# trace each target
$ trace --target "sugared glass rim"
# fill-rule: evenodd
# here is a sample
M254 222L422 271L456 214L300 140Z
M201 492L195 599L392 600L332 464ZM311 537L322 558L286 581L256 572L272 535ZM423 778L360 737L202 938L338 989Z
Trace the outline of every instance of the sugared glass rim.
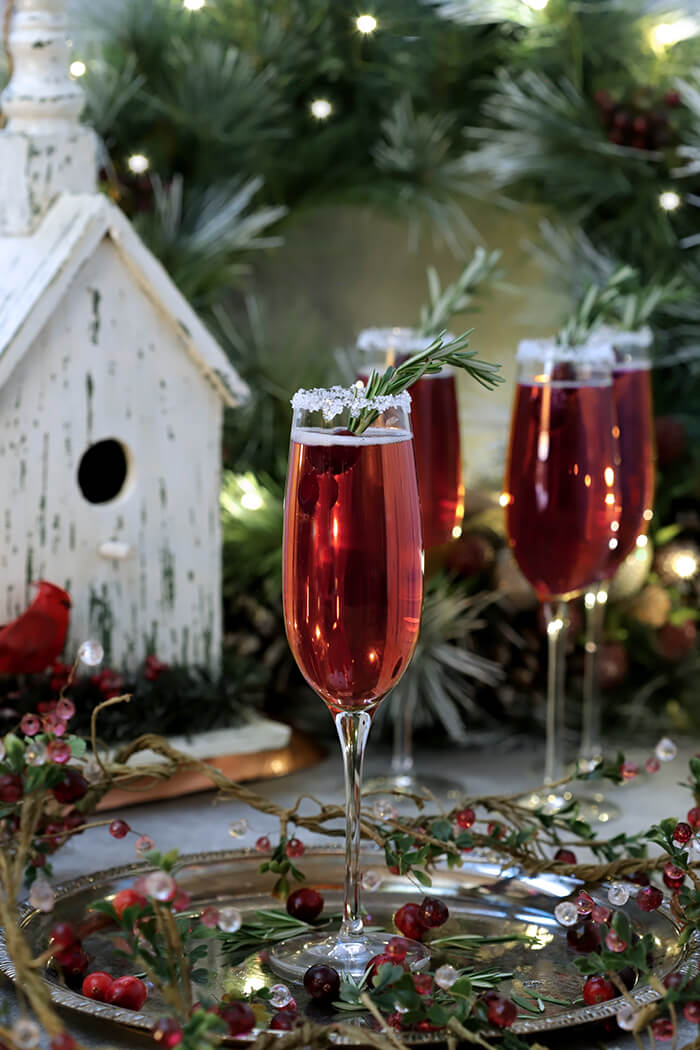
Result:
M419 353L436 341L436 335L427 335L419 329L408 327L387 327L374 327L363 329L358 335L356 341L356 348L363 352L391 349L401 354L408 354ZM442 337L443 345L454 340L455 336L448 332Z
M363 383L358 383L349 388L338 386L327 388L299 389L292 397L291 404L294 411L304 410L321 412L325 421L329 421L348 409L351 417L356 417L365 409L374 410L380 413L393 409L410 412L411 398L407 390L397 394L368 397L363 394L364 388Z
M608 325L602 325L594 331L591 338L606 342L619 349L633 349L648 350L653 342L653 332L648 325L635 330L629 329L621 329Z
M596 331L584 342L575 346L561 345L555 337L522 340L518 345L516 359L517 363L533 363L554 359L558 362L569 362L593 365L613 369L615 360L612 342L604 337L599 338Z

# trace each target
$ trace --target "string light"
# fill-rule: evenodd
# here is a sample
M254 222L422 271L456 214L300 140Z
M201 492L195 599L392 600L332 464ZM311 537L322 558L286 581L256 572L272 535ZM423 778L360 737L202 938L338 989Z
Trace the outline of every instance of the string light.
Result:
M698 23L690 18L681 18L673 22L666 22L657 24L651 32L652 45L657 49L661 49L673 46L681 41L694 36L698 33Z
M681 205L681 196L675 191L664 191L659 195L658 202L661 208L666 211L674 211Z
M544 10L547 6L549 0L521 0L524 4L533 10Z
M356 22L356 26L359 32L366 34L374 32L377 27L377 20L372 14L364 14L357 17Z
M183 6L186 9L190 11L197 11L202 9L205 5L205 0L182 0Z
M331 115L333 107L329 100L324 98L316 98L311 102L310 107L311 114L318 120L325 120Z
M69 65L70 73L73 77L78 78L84 76L86 72L86 67L85 63L79 60L75 60Z
M143 154L135 153L130 156L127 160L127 165L131 172L135 174L143 174L150 168L150 161L148 157Z
M696 575L698 571L698 561L694 553L690 551L678 551L674 556L671 563L671 568L675 575L681 579L686 580L690 579Z

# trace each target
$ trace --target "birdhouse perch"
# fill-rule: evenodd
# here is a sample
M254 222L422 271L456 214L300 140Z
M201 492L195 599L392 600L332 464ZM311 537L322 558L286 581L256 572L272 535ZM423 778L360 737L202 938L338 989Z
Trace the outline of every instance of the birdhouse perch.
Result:
M16 0L10 35L14 72L1 100L8 122L0 134L0 485L4 496L0 543L0 617L6 623L24 610L33 596L31 581L45 579L69 591L73 603L66 651L71 656L86 637L99 637L108 663L119 669L135 669L151 651L167 662L218 667L221 636L221 583L219 506L221 429L224 405L235 406L247 391L228 359L118 208L95 190L97 147L95 133L77 123L82 103L81 88L69 78L64 0Z

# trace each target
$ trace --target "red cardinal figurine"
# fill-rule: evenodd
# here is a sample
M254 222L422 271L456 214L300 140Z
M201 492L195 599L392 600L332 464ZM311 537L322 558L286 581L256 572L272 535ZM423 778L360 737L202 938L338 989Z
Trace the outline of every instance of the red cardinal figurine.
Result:
M0 628L0 673L20 674L41 672L54 662L62 650L65 642L69 621L71 602L69 594L61 588L46 581L39 581L37 595L28 609L15 620Z

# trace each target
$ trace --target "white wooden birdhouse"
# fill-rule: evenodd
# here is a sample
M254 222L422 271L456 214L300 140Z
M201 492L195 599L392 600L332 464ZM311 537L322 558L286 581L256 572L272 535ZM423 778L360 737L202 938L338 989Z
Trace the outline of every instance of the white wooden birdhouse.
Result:
M63 0L16 0L9 42L15 69L1 100L7 123L0 136L0 619L14 618L30 602L32 580L47 579L69 591L73 602L66 652L70 658L85 638L97 637L104 646L107 665L132 670L152 650L164 661L217 667L221 637L221 586L219 502L222 409L243 399L247 390L222 351L116 206L96 190L97 142L92 130L77 124L83 97L69 74Z

